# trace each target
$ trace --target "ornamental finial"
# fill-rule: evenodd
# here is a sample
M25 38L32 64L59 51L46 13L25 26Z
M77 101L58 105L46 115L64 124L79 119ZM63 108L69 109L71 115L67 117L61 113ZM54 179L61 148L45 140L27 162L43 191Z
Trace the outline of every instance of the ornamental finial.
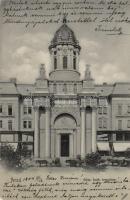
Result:
M65 12L63 15L63 23L66 24L67 22L66 16L67 16Z

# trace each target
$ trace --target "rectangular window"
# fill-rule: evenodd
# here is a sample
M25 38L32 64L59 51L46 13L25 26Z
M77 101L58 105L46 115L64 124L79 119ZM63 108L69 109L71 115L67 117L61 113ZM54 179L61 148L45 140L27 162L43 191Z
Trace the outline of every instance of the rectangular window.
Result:
M28 107L28 114L32 114L32 108L30 107Z
M102 107L99 107L98 109L98 113L101 114L102 114Z
M24 114L27 114L27 106L24 106L23 111Z
M73 68L76 69L76 58L73 58Z
M8 105L8 115L11 116L12 114L12 105Z
M12 121L10 119L8 122L8 130L11 131L12 129Z
M27 128L27 121L23 121L23 128Z
M103 120L103 128L107 128L107 119L105 117Z
M118 115L121 115L122 113L122 105L118 105Z
M130 105L128 105L128 113L130 113Z
M130 128L130 120L128 120L127 123L127 128Z
M0 105L0 113L2 113L2 105Z
M102 128L102 118L99 118L99 128Z
M31 129L32 127L32 121L28 121L28 128Z
M2 128L2 120L0 120L0 128Z
M63 59L63 69L67 69L67 56L64 56Z
M103 114L107 114L107 107L103 107Z
M54 68L56 71L57 67L57 58L54 58Z
M122 130L122 120L118 120L118 130Z
M32 114L32 107L30 107L24 106L23 111L24 115L31 114Z

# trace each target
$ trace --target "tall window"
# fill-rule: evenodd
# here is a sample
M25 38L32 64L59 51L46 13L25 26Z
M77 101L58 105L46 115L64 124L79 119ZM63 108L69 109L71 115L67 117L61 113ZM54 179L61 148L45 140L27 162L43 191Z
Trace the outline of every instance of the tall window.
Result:
M130 120L128 120L127 123L127 127L130 128Z
M24 114L27 114L27 106L24 106L23 111Z
M107 118L104 118L103 121L103 128L107 128Z
M98 109L98 113L101 114L102 114L102 107L99 107Z
M2 120L0 120L0 128L2 128Z
M122 105L118 105L118 114L121 115L122 113Z
M128 113L130 113L130 105L128 105Z
M27 128L27 121L23 121L23 128Z
M107 114L107 107L103 107L103 114Z
M76 69L76 58L74 56L73 61L73 68Z
M67 56L64 56L63 59L63 69L67 69Z
M28 121L28 128L31 129L32 127L32 121Z
M8 115L12 115L12 105L8 105Z
M32 108L30 107L28 107L28 114L32 114Z
M102 118L99 118L99 128L102 128Z
M54 58L54 68L56 71L57 67L57 58Z
M11 131L12 129L12 120L9 120L8 123L8 130Z
M0 105L0 113L2 113L2 105Z
M118 130L122 130L122 120L118 120Z

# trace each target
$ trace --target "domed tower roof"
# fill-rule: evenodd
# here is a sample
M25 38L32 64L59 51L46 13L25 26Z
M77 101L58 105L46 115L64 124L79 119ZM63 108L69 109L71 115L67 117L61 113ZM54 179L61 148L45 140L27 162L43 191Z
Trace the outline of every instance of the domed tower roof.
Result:
M62 26L57 30L51 42L51 46L50 44L49 49L56 47L58 45L71 45L75 47L80 49L79 43L75 36L74 32L70 29L66 23L67 21L65 17L64 17Z

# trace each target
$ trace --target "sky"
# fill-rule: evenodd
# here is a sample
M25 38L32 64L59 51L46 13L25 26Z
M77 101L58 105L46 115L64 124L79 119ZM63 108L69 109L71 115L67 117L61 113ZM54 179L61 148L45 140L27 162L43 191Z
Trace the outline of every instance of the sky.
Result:
M38 76L40 64L45 63L47 76L51 69L50 61L50 57L48 47L56 31L62 24L62 22L55 24L41 25L35 28L27 28L23 25L16 25L2 24L2 19L1 17L0 24L0 80L7 80L13 77L17 78L18 82L23 83L33 83ZM130 34L126 35L110 36L104 34L100 32L95 32L91 24L69 23L68 25L75 33L76 37L79 41L81 47L81 51L79 68L81 75L82 80L85 70L86 64L90 64L93 78L94 78L96 83L101 83L106 82L110 83L121 82L125 82L130 81ZM130 27L129 22L126 26L127 33L130 33ZM2 11L2 5L1 8Z

